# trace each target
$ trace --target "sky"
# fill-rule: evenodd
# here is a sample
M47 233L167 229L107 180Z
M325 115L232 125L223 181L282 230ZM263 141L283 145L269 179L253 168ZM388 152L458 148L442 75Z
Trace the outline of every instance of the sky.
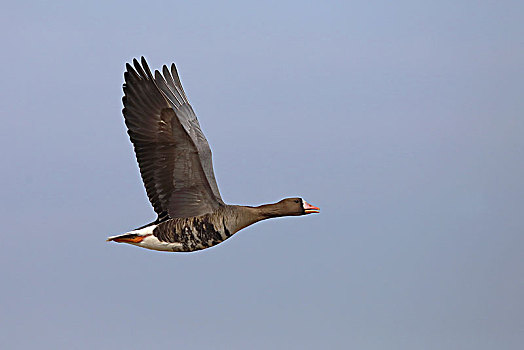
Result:
M169 348L190 349L521 349L524 338L524 97L524 3L520 1L190 1L127 1L19 1L0 4L2 60L0 90L1 204L0 345L2 349L119 349ZM156 219L147 199L121 115L124 64L143 54L153 69L175 61L190 101L213 150L215 175L225 203L257 205L296 195L321 208L321 214L270 220L249 227L215 248L188 254L154 252L127 245L104 242L107 236L120 234Z

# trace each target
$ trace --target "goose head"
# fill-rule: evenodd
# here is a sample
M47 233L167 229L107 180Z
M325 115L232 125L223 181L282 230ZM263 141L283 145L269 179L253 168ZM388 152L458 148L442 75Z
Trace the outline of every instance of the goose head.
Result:
M277 203L277 204L282 215L287 216L296 216L310 214L315 213L319 213L320 209L308 203L301 198L286 198Z

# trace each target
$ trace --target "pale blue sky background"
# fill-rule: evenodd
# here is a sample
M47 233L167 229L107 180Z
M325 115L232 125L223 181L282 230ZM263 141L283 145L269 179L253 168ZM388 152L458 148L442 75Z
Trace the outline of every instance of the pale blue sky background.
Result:
M2 58L0 92L2 168L0 280L0 347L4 349L135 349L158 348L197 349L521 349L524 342L524 3L520 1L440 1L355 1L177 2L19 1L0 5ZM214 152L215 171L224 201L236 204L259 204L297 195L322 208L321 215L273 220L255 225L215 248L192 254L165 254L104 242L106 238L154 220L120 113L124 63L144 54L153 68L176 61L186 90Z

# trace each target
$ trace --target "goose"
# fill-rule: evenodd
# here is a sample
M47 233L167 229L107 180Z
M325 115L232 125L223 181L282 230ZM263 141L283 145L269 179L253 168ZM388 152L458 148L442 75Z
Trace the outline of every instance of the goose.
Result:
M140 64L137 59L133 59L133 65L126 63L123 88L123 114L128 134L133 145L141 176L149 199L158 218L153 222L120 235L109 237L107 241L125 243L152 250L175 252L192 252L212 247L224 241L240 230L259 221L271 218L286 216L296 216L319 213L320 209L308 203L301 198L286 198L276 203L257 206L228 205L223 202L214 175L211 150L182 86L175 64L171 65L170 69L164 64L162 73L157 70L152 74L143 56Z

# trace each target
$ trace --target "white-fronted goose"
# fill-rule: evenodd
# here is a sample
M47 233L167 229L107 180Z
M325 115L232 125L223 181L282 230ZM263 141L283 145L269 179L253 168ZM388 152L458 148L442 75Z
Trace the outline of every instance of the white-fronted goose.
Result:
M123 113L129 136L134 147L142 178L150 201L158 217L154 222L121 235L110 237L108 241L127 243L154 250L180 252L195 251L216 245L230 237L238 231L252 224L265 219L284 216L296 216L319 212L319 208L311 205L300 198L287 198L275 203L254 207L225 204L221 198L213 171L211 151L194 112L182 87L175 65L171 64L171 69L164 65L161 73L156 70L153 76L143 56L140 63L134 58L132 66L126 63L123 104Z

